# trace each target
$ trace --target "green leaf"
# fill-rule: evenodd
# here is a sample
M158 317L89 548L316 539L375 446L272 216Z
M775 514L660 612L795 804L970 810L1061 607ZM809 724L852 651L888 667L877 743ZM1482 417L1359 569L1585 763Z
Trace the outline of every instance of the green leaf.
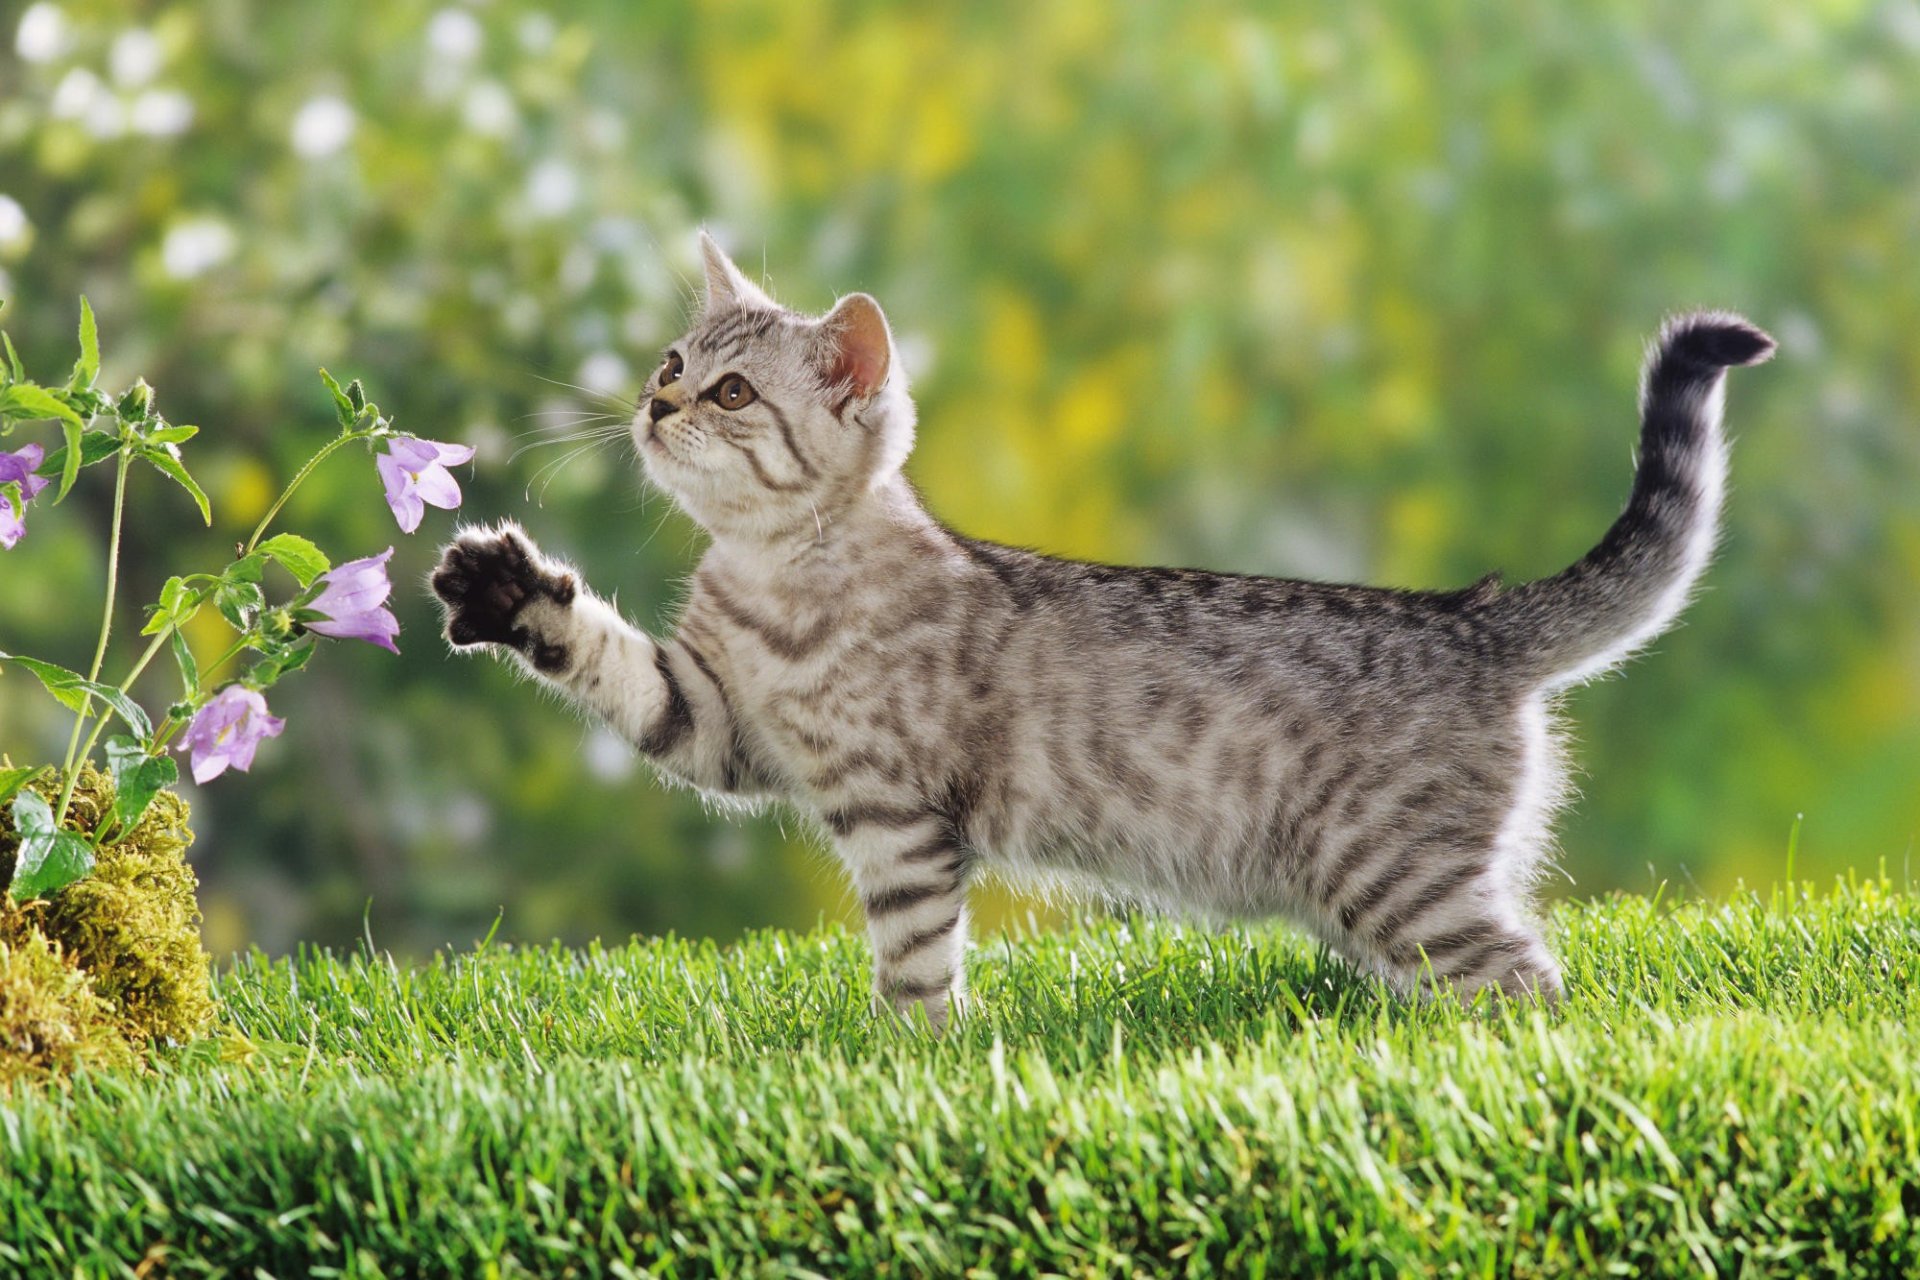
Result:
M46 771L46 766L0 768L0 804L6 803L27 783Z
M233 562L222 574L220 581L228 583L259 583L263 577L268 558L263 548Z
M73 409L43 388L29 383L15 383L0 391L0 416L26 420L55 419L61 423L66 446L60 483L54 501L62 500L71 488L80 468L83 453L82 438L85 425Z
M250 686L263 691L271 687L283 677L304 667L313 655L316 646L310 635L297 645L272 655L253 665L247 672L247 681Z
M156 635L170 626L181 626L198 612L205 599L205 592L192 589L183 578L176 576L168 579L162 588L158 603L150 607L150 616L140 635Z
M58 394L80 418L91 428L94 417L112 412L114 408L114 401L96 388L68 389Z
M194 500L206 524L211 525L210 505L205 493L184 467L170 445L158 445L142 450L142 454L153 466L185 488Z
M357 415L354 405L337 382L323 367L319 372L321 378L335 401L336 415L343 430L350 430Z
M114 456L122 446L122 441L113 434L98 432L87 432L82 437L81 467L86 467ZM36 474L47 476L64 474L68 449L64 445L51 453L36 470Z
M173 425L158 428L147 433L145 437L150 443L171 443L176 444L190 439L199 433L200 428L192 425Z
M115 784L113 815L122 831L129 829L139 822L156 794L177 781L178 771L174 760L168 755L150 755L140 742L123 736L116 736L106 740L105 753Z
M89 874L94 866L93 850L85 839L74 833L56 829L49 803L35 791L21 791L15 799L12 811L15 828L20 838L10 889L15 898L21 900L48 896Z
M237 631L246 632L251 630L255 616L265 603L264 595L259 586L252 582L230 582L222 585L216 592L215 605L222 615Z
M73 410L53 393L31 382L18 382L7 387L0 395L0 414L22 420L78 418Z
M58 665L35 659L0 652L0 662L10 662L34 674L51 695L76 712L84 710L89 694L102 700L143 738L151 736L152 729L149 719L139 705L118 688L90 680Z
M16 382L24 381L26 376L23 365L11 341L10 335L0 332L0 342L4 345L12 380Z
M85 681L76 673L50 664L31 659L16 658L0 652L0 659L13 661L38 677L47 691L70 710L80 713L88 703L87 694L77 686Z
M79 326L79 339L81 354L74 368L69 385L74 390L91 387L97 378L100 362L96 321L87 298L83 294L80 299L81 312Z
M199 682L199 670L195 659L182 631L177 628L172 633L170 640L173 655L181 672L186 696L190 697L197 691Z
M331 568L330 560L314 543L299 535L284 533L270 538L260 545L258 551L272 557L296 579L302 588L310 586L313 581Z

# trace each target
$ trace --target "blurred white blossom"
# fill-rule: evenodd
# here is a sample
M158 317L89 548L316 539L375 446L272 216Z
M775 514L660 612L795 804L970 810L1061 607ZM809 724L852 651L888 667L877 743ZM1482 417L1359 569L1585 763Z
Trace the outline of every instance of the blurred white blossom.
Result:
M113 80L122 87L135 88L150 82L162 67L163 52L160 42L151 32L143 28L130 28L120 33L113 42L109 56L109 64Z
M536 165L529 175L527 189L527 200L530 210L538 216L559 217L572 210L579 198L579 180L574 170L562 160L550 157Z
M185 132L192 122L194 113L193 101L180 90L162 88L143 91L135 97L129 109L130 125L135 132L150 136L174 136Z
M492 137L503 137L512 133L518 122L518 112L512 96L499 82L492 80L480 80L468 89L462 105L462 120L466 127L476 133Z
M30 5L23 14L16 29L15 50L21 60L32 63L44 63L52 61L66 52L71 40L69 27L64 12L55 4L42 2Z
M96 102L107 93L97 74L85 67L72 67L59 81L49 102L49 112L56 119L84 119L93 108Z
M308 100L295 115L291 129L291 143L297 153L306 158L321 158L337 152L349 142L355 130L357 119L353 108L337 95L321 95Z
M178 279L194 279L229 259L237 247L237 236L224 220L208 215L185 217L173 223L164 236L161 248L162 263L168 274Z
M602 350L589 355L580 366L578 377L580 385L592 391L610 394L623 395L632 391L633 374L627 361L612 351Z
M448 8L435 13L428 24L427 37L429 48L436 54L448 60L460 62L470 62L480 53L483 41L483 31L478 21L469 13L463 10Z
M6 194L0 194L0 251L27 242L31 232L31 226L24 209L16 200Z
M552 18L544 12L533 12L523 17L518 25L517 34L523 48L532 53L543 53L551 46L556 36L556 27Z
M575 295L587 289L592 283L597 273L599 265L598 255L587 244L575 244L563 255L557 278L562 290L569 295Z
M118 137L126 129L126 114L124 104L89 68L73 66L61 79L54 91L49 108L54 118L77 120L96 138Z
M609 783L624 781L636 772L638 764L636 753L628 742L603 726L596 726L587 736L584 746L584 759L588 772L598 781Z

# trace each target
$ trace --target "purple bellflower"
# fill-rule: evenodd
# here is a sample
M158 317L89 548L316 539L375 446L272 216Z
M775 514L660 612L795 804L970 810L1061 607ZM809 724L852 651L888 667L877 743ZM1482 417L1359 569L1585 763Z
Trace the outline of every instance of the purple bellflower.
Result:
M450 511L462 503L461 488L446 468L471 461L475 452L474 447L436 442L408 436L393 437L386 452L376 455L376 465L385 487L385 498L403 532L412 533L419 527L426 504Z
M285 721L269 714L266 701L260 692L235 684L221 690L195 713L178 748L191 752L191 769L195 782L203 785L232 768L248 772L260 741L281 735Z
M362 640L398 653L394 640L400 625L385 604L393 589L385 565L393 554L392 547L378 555L344 563L316 580L321 592L303 608L321 616L304 624L312 632L334 638Z
M24 507L51 482L34 473L44 458L44 451L39 444L29 444L16 452L0 452L0 486L17 485L13 495L0 488L0 549L12 549L25 534Z

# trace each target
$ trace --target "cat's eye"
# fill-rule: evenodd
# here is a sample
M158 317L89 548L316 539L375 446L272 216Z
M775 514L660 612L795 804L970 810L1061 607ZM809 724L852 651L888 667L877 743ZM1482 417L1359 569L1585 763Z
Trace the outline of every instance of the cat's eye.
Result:
M731 374L722 380L714 390L713 398L724 410L738 410L752 403L757 398L757 394L749 382L740 374Z
M661 369L659 385L663 387L678 381L684 370L684 361L678 352L669 352Z

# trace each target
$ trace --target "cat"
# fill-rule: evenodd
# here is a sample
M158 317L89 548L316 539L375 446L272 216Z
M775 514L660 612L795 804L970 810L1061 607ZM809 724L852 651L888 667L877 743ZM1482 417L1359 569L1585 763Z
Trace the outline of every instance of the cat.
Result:
M674 636L646 636L511 523L460 530L431 578L455 649L496 649L606 722L670 777L726 803L784 802L819 822L857 889L872 947L876 1007L943 1026L964 995L968 881L983 869L1210 918L1285 917L1410 996L1498 990L1557 1001L1564 985L1537 919L1533 894L1566 778L1551 719L1555 694L1617 664L1672 622L1712 554L1725 477L1724 369L1766 360L1773 340L1731 313L1692 313L1664 324L1642 372L1640 454L1626 509L1590 554L1558 575L1504 590L1494 576L1458 592L1425 592L1074 562L968 538L934 520L903 475L917 419L887 320L875 299L855 292L818 319L781 308L704 234L705 306L648 381L631 429L645 472L711 535Z

